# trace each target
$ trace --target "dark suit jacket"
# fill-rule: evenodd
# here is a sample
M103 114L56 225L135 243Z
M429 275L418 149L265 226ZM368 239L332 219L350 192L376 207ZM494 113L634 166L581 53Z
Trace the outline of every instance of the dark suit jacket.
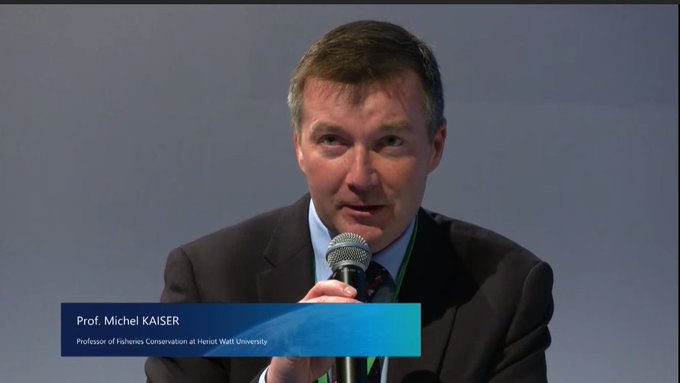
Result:
M547 325L553 313L551 268L519 245L489 230L421 209L415 247L400 293L399 301L422 303L422 358L389 358L388 377L389 383L470 382L546 382L545 351L551 341ZM290 303L299 301L314 284L313 254L308 224L309 195L290 206L260 215L239 224L211 234L173 250L168 257L161 302L243 303L247 302ZM259 373L270 360L259 358L193 358L189 359L149 358L144 368L150 382L256 382Z

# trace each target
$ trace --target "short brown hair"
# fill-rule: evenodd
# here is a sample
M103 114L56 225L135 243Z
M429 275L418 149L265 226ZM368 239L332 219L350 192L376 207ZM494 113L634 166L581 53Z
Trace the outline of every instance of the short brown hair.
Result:
M314 78L333 81L351 85L360 85L388 81L405 72L411 70L417 74L422 83L425 95L424 105L425 111L429 116L429 137L433 137L440 126L446 122L443 112L444 106L441 78L437 62L431 49L419 38L402 27L391 23L371 20L363 20L342 25L333 29L312 45L302 58L291 80L288 96L288 101L293 125L299 134L303 104L302 94L307 78Z

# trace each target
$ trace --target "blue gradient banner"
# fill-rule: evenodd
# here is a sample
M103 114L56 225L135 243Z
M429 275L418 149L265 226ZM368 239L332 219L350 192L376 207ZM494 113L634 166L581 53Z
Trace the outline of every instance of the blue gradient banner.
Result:
M421 352L420 304L171 304L149 303L61 303L61 356L157 356L180 357L266 357L275 356L308 357L365 356L419 357Z

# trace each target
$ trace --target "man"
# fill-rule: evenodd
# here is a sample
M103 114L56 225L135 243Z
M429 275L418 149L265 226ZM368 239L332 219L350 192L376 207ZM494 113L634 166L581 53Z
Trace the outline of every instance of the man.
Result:
M307 180L309 193L291 206L272 211L207 236L173 250L168 257L162 302L236 303L241 302L322 302L355 303L356 290L338 281L327 280L331 273L324 260L325 248L335 235L346 232L357 233L367 240L375 261L386 269L394 283L387 300L422 303L422 356L418 358L382 358L371 372L371 380L383 382L546 382L545 351L551 342L547 325L553 313L551 268L517 244L486 229L421 209L427 177L440 163L447 134L441 79L434 55L422 41L397 25L373 21L359 21L337 27L318 40L302 59L291 82L288 101L291 111L296 157ZM298 358L171 359L149 358L145 367L150 382L308 382L327 378L334 359Z

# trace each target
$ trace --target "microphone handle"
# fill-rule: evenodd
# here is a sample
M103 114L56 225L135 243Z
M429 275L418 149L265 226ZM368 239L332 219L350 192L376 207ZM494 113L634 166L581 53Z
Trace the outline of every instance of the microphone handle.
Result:
M340 357L336 359L336 365L337 383L367 383L367 359L364 357L356 357L352 358L348 357Z
M360 268L355 266L344 266L339 269L332 275L332 279L338 280L347 284L353 287L357 290L357 295L355 299L365 303L367 299L366 293L365 271Z
M364 357L337 357L336 362L337 383L367 383L367 359ZM357 295L356 299L365 303L367 299L366 294L365 272L361 268L352 266L346 266L341 268L334 273L332 278L344 282L357 289Z

